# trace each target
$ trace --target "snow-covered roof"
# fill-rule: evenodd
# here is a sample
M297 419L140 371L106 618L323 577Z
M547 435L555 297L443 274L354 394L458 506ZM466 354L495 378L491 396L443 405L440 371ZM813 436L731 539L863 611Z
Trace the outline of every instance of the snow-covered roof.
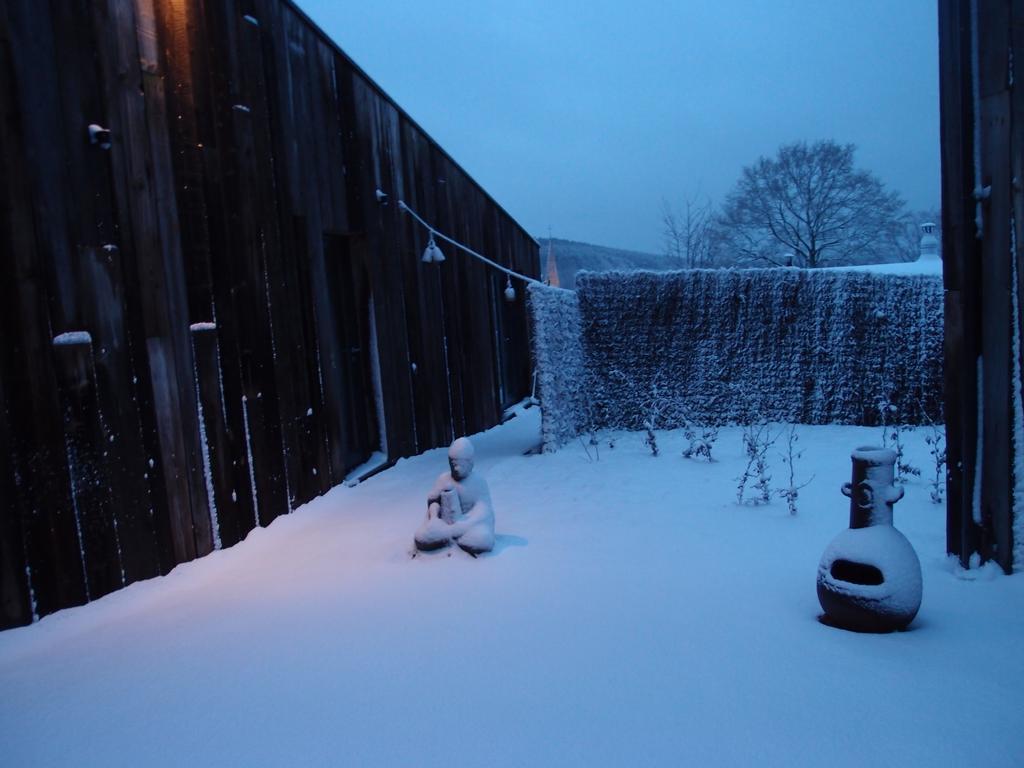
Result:
M931 259L921 259L911 262L901 262L878 264L857 265L828 268L834 270L839 270L865 272L884 274L913 275L942 275L942 260L933 258Z

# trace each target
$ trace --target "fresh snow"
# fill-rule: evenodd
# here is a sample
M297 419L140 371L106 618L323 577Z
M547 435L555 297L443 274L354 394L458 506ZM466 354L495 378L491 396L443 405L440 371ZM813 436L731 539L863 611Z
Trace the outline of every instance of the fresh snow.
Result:
M935 258L923 258L909 262L898 262L879 264L855 265L825 268L829 271L844 271L867 272L877 274L915 275L942 275L942 260Z
M384 454L388 453L386 417L378 342L375 306L372 293L368 303L369 349L369 356L372 384L374 392L375 413L378 429L378 450Z
M850 450L880 441L880 428L797 426L804 453L796 475L815 479L800 492L796 517L781 498L766 506L737 506L734 487L744 464L740 428L722 428L711 463L682 459L682 432L658 432L661 456L653 458L638 433L601 433L590 462L579 442L552 454L522 455L540 442L537 407L474 438L477 468L490 484L497 522L497 551L474 560L459 551L409 558L432 480L447 466L444 447L405 461L353 488L338 487L236 545L95 601L0 634L0 761L5 766L211 765L479 766L947 766L1024 764L1019 698L1024 686L1024 575L1005 577L992 565L966 572L945 556L945 510L930 502L927 481L911 480L893 518L921 557L924 587L922 608L908 632L865 636L823 626L815 591L816 566L828 542L848 525L848 501L838 490L850 477ZM905 434L908 459L927 470L926 429ZM769 452L776 481L783 477L781 458Z
M199 429L203 472L210 519L213 548L218 551L222 546L219 523L218 511L214 486L209 442L207 432L201 393L197 359L193 342L193 368L197 409L197 420ZM211 324L194 324L191 330L210 330L209 328L197 329L196 325L213 325Z
M842 530L829 544L819 566L819 578L825 576L829 583L835 589L838 581L829 577L827 568L840 558L874 566L886 575L884 583L873 585L842 583L843 588L835 590L843 594L867 602L883 603L893 613L909 614L920 599L922 590L918 559L915 552L904 537L893 533L893 528L885 525L876 525L863 528Z
M257 529L260 527L258 494L255 479L255 469L252 448L252 442L248 414L248 400L246 395L242 395L242 402L243 425L246 444L247 458L251 490L251 497L253 501L253 508L255 525Z
M91 334L86 331L73 331L59 334L53 338L53 344L57 346L83 344L91 344Z
M376 470L385 465L388 461L387 454L381 451L374 451L366 461L348 473L343 482L349 486L354 486L360 482L360 478Z
M1011 275L1010 291L1012 302L1012 375L1011 382L1014 425L1012 437L1013 462L1012 539L1014 543L1012 558L1016 570L1020 570L1024 563L1024 405L1021 392L1023 384L1021 366L1021 340L1019 320L1020 312L1020 296L1017 261L1016 257L1017 249L1016 220L1012 215L1010 221L1011 243L1010 251Z
M70 497L82 570L85 595L87 600L91 597L90 592L83 537L81 516L78 505L79 486L76 480L77 474L77 462L71 440L65 435L65 448L70 486Z

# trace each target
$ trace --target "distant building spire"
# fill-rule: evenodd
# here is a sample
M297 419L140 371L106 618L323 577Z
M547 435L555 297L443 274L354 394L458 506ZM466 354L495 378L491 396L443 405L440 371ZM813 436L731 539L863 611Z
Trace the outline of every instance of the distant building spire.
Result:
M551 286L556 287L560 287L560 283L557 265L552 245L551 233L549 228L548 248L546 274L546 282Z

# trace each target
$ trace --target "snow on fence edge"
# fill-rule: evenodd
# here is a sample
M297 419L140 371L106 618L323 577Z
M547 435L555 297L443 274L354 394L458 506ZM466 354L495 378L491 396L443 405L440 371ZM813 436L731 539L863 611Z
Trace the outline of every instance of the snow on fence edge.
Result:
M577 294L573 291L531 283L526 290L530 321L532 325L531 343L534 368L537 374L537 393L542 404L542 444L545 452L551 452L580 433L585 425L583 417L585 401L583 389L584 373Z

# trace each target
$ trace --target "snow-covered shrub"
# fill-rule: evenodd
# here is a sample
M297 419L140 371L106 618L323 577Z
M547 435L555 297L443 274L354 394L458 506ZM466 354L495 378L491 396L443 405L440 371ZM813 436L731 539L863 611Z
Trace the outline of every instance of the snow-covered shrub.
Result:
M666 415L672 408L672 402L663 395L657 379L651 386L650 392L643 402L643 411L644 415L642 426L646 433L645 443L655 457L659 456L659 448L654 430L659 427Z
M689 442L682 452L683 457L689 459L703 459L708 462L713 462L712 451L714 444L717 440L719 430L717 426L696 425L686 422L683 428L684 438Z
M882 445L892 449L896 453L895 476L898 481L905 475L920 476L922 471L912 464L905 455L902 431L913 429L913 426L901 426L898 409L895 405L887 401L883 401L878 404L880 419L883 429Z
M930 497L933 503L939 504L943 502L945 489L944 472L947 461L947 455L944 428L934 424L928 424L929 433L925 438L934 466L934 475L929 483L930 489Z
M572 291L532 284L527 291L530 318L532 323L532 354L537 378L538 394L542 404L542 440L545 451L551 451L585 431L593 431L597 424L587 416L586 398L577 295Z
M652 456L657 457L659 454L659 450L655 434L653 430L653 422L649 421L645 421L644 426L646 432L645 443L651 452Z

